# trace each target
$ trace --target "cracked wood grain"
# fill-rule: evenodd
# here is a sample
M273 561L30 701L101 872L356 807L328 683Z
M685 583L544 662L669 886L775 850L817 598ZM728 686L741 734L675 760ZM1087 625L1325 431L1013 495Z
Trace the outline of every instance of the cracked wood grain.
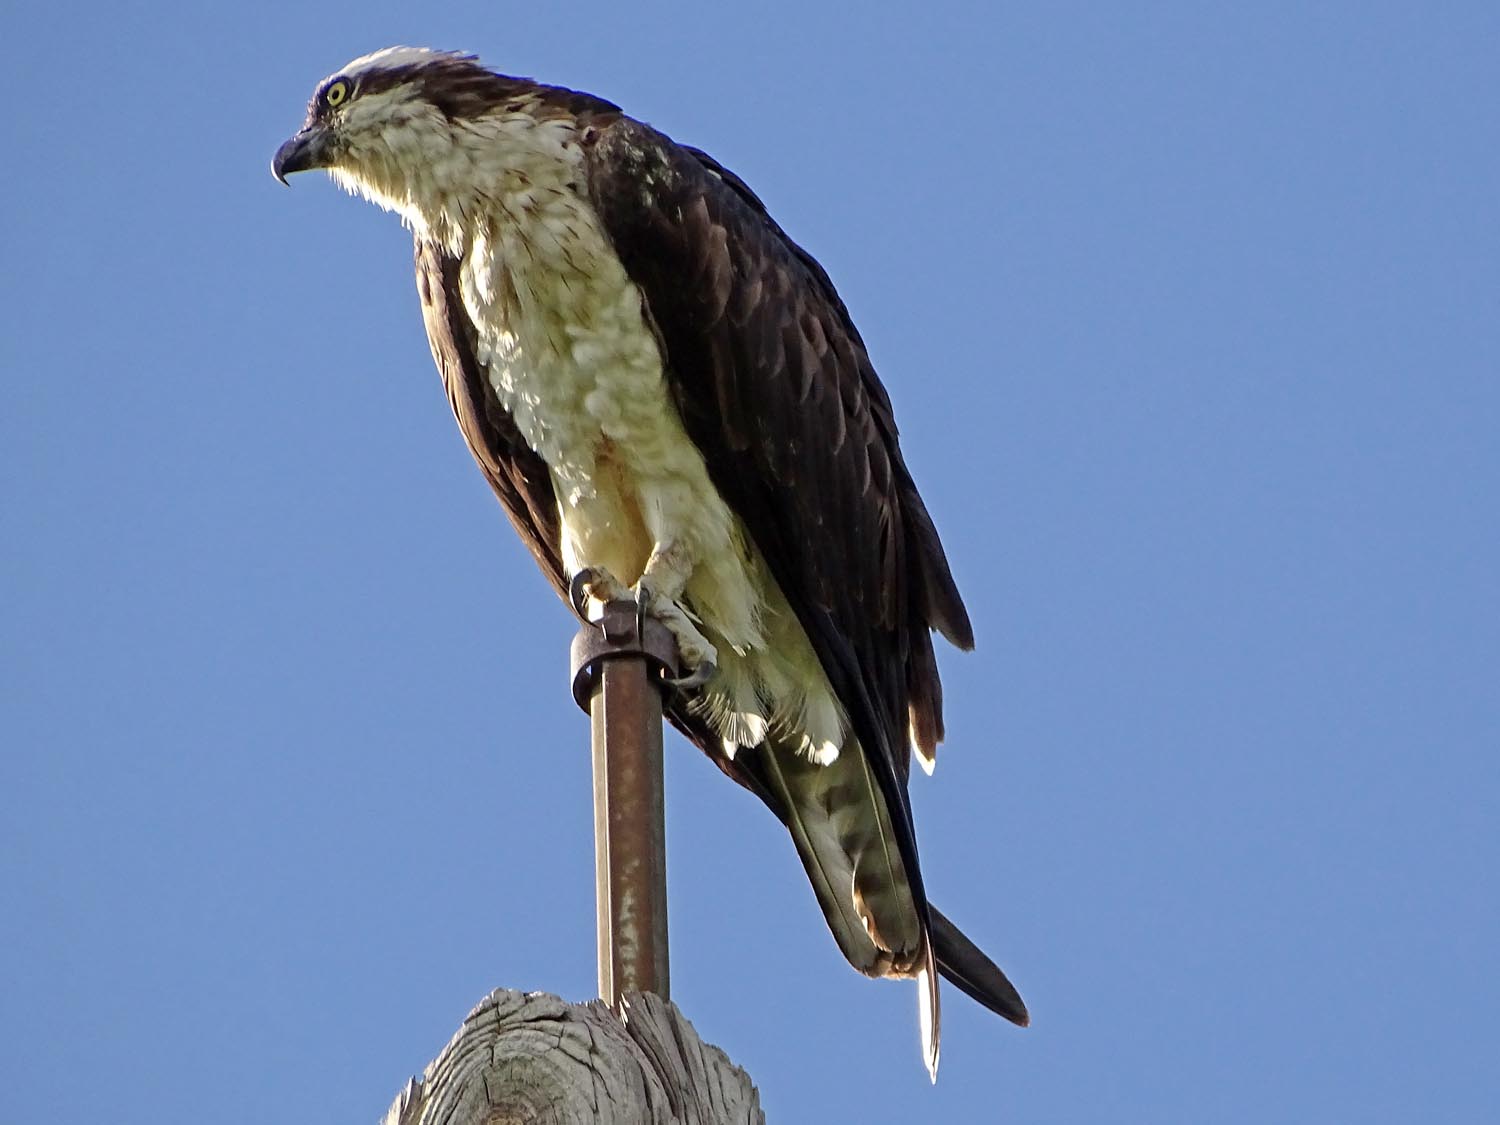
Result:
M764 1117L753 1082L718 1049L703 1042L675 1006L651 994L629 993L619 1019L601 1001L571 1005L549 994L500 989L487 996L466 1018L458 1032L420 1078L410 1080L385 1115L382 1125L733 1125L763 1125Z

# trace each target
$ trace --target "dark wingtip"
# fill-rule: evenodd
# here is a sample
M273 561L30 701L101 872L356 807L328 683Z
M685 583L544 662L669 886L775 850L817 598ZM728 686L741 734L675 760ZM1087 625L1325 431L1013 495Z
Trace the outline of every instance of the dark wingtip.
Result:
M929 905L931 924L930 934L940 973L948 980L985 1007L1020 1027L1030 1026L1030 1014L1023 1000L1002 970L935 907Z
M975 644L972 625L950 568L934 523L909 476L902 467L903 485L902 497L909 522L909 533L919 560L919 572L921 576L923 605L927 623L961 651L973 650Z
M958 598L956 586L952 593L953 601L939 616L933 625L948 641L961 651L972 651L975 647L975 640L971 622L965 608Z

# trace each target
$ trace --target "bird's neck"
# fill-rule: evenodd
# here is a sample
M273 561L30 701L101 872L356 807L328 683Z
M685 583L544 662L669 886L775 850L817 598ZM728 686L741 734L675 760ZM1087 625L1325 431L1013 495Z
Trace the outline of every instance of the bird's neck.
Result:
M576 137L576 122L570 118L539 119L529 112L500 112L457 122L404 123L386 131L381 143L354 157L349 166L334 173L345 187L398 214L418 236L436 241L457 256L463 256L477 239L492 237L497 224L522 229L543 220L562 194L577 196L580 189L582 152Z

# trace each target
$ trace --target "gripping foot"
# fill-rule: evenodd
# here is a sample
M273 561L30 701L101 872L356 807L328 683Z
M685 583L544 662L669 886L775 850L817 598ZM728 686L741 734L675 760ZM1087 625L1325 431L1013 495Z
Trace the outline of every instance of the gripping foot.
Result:
M618 600L629 600L633 593L602 567L584 567L574 574L569 582L568 599L571 607L579 620L586 624L593 621L588 612L588 601L592 599L602 604Z
M637 615L637 636L644 636L647 617L660 621L672 635L676 643L682 666L691 670L681 678L669 678L664 681L678 691L690 691L703 687L717 673L717 650L698 628L688 611L675 599L657 593L649 576L644 577L632 588L628 588L602 567L583 567L571 577L568 590L568 600L576 616L585 624L598 624L589 614L589 601L604 603L633 600Z
M675 678L665 678L663 682L670 687L678 691L687 692L703 686L709 682L717 672L717 667L715 661L708 659L702 659L687 676Z

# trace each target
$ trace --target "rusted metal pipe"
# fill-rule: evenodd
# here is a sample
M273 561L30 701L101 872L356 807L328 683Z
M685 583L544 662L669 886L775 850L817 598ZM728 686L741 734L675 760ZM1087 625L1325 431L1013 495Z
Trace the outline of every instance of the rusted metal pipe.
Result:
M670 999L666 901L662 707L663 678L676 675L675 642L664 626L651 617L641 618L634 602L608 602L599 621L584 624L571 645L573 697L591 716L596 858L596 891L599 995L618 1011L625 992L642 991Z

